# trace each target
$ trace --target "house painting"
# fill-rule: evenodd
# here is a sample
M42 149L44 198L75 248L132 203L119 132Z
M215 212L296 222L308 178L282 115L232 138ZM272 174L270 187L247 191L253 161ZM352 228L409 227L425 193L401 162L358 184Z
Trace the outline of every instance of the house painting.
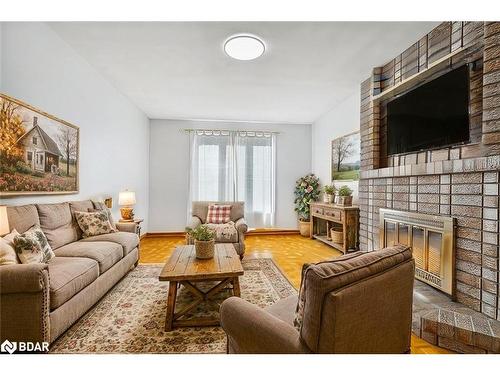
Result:
M33 116L33 127L21 137L18 139L17 143L25 149L24 159L26 164L36 171L44 172L48 172L56 174L59 172L59 159L62 155L56 143L38 124L38 118Z

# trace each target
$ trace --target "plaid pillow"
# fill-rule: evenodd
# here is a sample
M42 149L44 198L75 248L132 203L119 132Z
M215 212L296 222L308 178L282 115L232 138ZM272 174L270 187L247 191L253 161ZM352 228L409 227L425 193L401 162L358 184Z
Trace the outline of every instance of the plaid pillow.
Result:
M231 205L209 205L206 223L219 224L224 224L229 222L230 220Z

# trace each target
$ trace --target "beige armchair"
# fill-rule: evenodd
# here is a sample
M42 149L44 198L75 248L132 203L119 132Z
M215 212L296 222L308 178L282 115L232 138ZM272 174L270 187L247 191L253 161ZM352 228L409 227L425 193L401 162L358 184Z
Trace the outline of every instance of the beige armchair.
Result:
M282 300L270 307L261 309L237 297L230 297L221 304L221 325L227 335L228 340L227 353L407 353L410 349L414 271L414 262L410 249L402 246L395 246L377 251L366 253L358 252L309 266L303 271L301 299L302 315L300 329L294 326L298 297L292 296Z
M237 235L233 238L226 240L220 239L216 239L216 242L228 242L233 244L236 251L242 259L245 252L245 245L244 241L245 235L248 231L248 227L244 218L244 202L218 202L196 201L192 203L192 215L186 227L193 229L206 222L208 211L208 206L211 204L231 204L231 209L230 218L235 224ZM187 244L192 244L192 239L188 236L186 236L186 240Z

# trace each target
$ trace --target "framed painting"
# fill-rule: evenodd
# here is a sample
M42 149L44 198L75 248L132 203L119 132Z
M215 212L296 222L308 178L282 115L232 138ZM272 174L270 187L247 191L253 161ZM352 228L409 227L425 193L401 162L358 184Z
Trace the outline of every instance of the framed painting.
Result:
M79 193L79 131L78 127L20 101L0 93L0 196L23 195L68 194Z
M360 174L360 132L357 131L332 140L331 161L331 167L332 181L358 181Z

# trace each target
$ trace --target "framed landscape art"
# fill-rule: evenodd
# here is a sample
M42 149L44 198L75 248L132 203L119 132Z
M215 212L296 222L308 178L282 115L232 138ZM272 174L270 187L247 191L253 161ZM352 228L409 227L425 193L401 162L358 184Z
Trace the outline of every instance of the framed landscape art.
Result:
M360 173L360 132L357 131L335 139L332 141L331 160L331 165L332 181L358 181Z
M79 187L79 131L78 127L35 108L27 104L3 94L0 94L0 196L17 195L67 194L78 193Z

